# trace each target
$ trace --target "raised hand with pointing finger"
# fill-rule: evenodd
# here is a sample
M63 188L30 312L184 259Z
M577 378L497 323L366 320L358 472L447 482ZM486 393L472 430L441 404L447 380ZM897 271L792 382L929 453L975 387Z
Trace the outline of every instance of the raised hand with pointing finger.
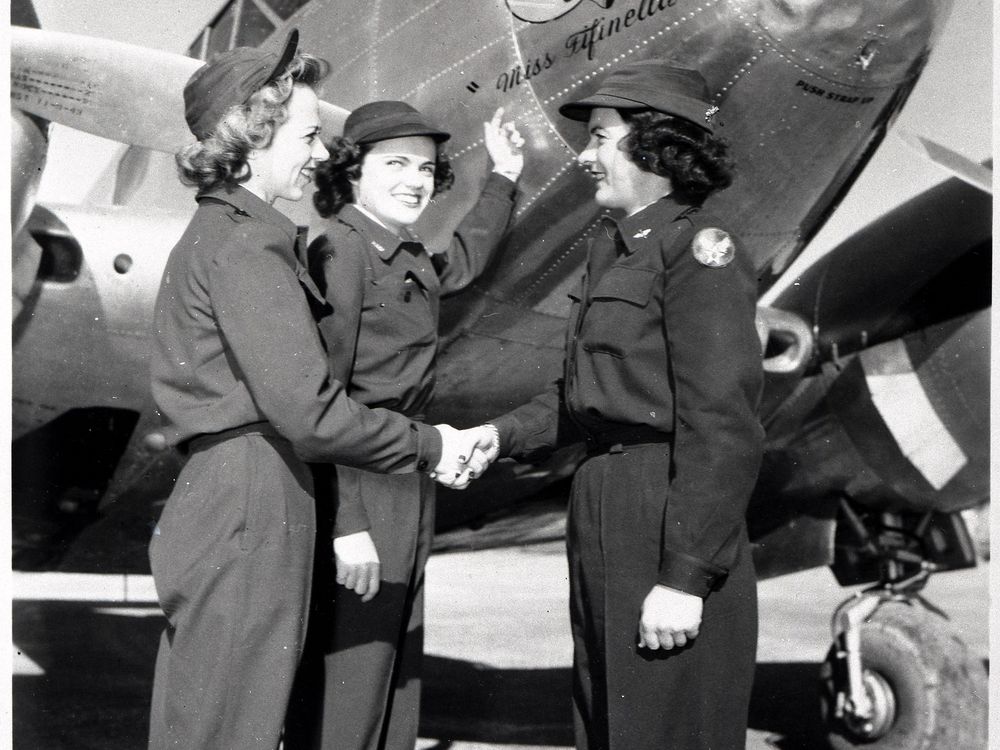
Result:
M504 109L501 107L496 110L491 120L484 123L484 138L485 146L493 163L493 171L506 177L516 182L520 176L524 164L523 147L525 142L515 123L511 121L503 121Z

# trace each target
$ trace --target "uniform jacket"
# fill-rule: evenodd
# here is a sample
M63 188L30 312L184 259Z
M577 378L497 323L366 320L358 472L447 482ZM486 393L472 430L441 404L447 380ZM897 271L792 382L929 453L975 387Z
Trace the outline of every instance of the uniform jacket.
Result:
M351 398L372 407L388 408L415 418L422 418L433 396L440 298L466 288L489 264L508 226L516 192L515 182L492 172L486 181L479 199L457 228L446 251L430 254L413 233L401 239L350 203L331 219L328 229L309 246L309 271L330 306L318 324L329 352L331 372L347 387ZM336 536L368 528L368 521L358 498L346 497L348 482L341 483Z
M737 247L734 260L723 267L709 267L695 258L691 243L700 229L720 226L716 219L694 208L686 208L668 196L620 222L607 221L589 250L588 270L574 299L567 336L563 378L537 399L497 419L502 455L523 456L583 438L614 425L634 425L670 434L671 479L663 524L660 583L703 597L725 577L745 528L745 511L759 468L763 435L757 412L762 384L761 348L755 327L756 283L750 259Z
M330 461L386 472L403 472L435 466L440 461L441 443L438 431L387 410L367 408L351 400L341 382L332 379L307 296L315 307L325 303L296 256L297 228L287 217L242 187L222 187L199 194L197 211L169 257L156 303L154 348L151 366L153 398L164 420L164 432L170 444L181 444L193 437L268 420L305 460Z

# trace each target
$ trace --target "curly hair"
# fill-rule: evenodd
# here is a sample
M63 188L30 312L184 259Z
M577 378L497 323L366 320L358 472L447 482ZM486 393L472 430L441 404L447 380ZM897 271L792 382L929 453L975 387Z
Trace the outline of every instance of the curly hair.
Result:
M363 162L365 157L371 150L374 143L357 144L349 138L337 137L330 143L326 144L330 155L328 159L318 164L313 174L313 180L316 190L313 196L313 203L319 214L325 218L335 215L346 205L355 201L353 182L357 182L361 176ZM447 191L454 183L455 176L449 159L443 148L438 144L436 153L433 196Z
M247 158L252 150L266 148L271 144L276 128L287 119L287 105L296 84L314 87L328 73L328 63L318 58L304 53L295 55L282 75L266 84L252 95L245 104L232 106L225 114L211 135L180 150L175 157L182 183L206 190L225 184L237 184L249 178Z
M696 205L702 203L709 195L730 185L733 177L732 163L728 155L728 143L686 120L651 110L624 110L618 112L631 130L622 143L622 148L630 159L642 170L669 178L675 193L683 201Z

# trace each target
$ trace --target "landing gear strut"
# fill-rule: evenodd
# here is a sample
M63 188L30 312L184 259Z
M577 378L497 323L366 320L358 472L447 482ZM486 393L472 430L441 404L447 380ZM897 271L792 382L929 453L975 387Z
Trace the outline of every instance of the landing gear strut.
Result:
M972 654L941 612L919 594L937 565L925 559L916 559L910 551L877 545L882 566L879 583L840 604L832 619L833 642L821 670L823 709L831 746L836 750L981 750L986 749L988 680L985 665Z

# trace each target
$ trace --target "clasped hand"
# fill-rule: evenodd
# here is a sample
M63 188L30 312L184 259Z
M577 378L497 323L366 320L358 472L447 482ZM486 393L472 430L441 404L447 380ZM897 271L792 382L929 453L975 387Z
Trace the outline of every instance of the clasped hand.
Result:
M442 453L440 461L429 475L439 483L453 489L465 489L473 479L481 475L497 457L499 451L494 439L495 433L490 427L480 426L464 430L458 430L447 425L436 425L442 437Z

